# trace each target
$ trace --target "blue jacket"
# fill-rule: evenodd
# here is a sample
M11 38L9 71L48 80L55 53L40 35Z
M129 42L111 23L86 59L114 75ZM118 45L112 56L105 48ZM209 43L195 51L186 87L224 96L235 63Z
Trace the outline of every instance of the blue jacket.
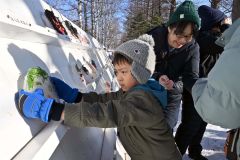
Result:
M146 82L148 83L137 85L139 86L134 87L134 89L142 89L152 94L158 101L163 108L163 109L166 108L167 104L167 92L164 88L164 87L159 84L159 82L154 79L150 79Z

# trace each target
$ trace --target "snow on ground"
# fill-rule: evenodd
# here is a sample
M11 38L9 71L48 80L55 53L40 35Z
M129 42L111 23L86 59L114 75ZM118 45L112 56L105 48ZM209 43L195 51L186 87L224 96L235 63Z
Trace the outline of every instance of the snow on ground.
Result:
M226 134L227 136L226 132L228 129L221 128L221 127L209 124L208 125L204 135L202 142L203 149L202 154L203 155L210 160L227 160L225 157L223 150L224 142L225 144ZM191 160L186 153L183 158L183 160ZM179 125L181 118L181 114L179 116L179 120L178 125ZM179 112L181 113L181 111Z
M204 135L204 137L202 141L203 150L202 153L204 156L208 158L208 160L226 160L225 156L224 155L223 148L225 141L226 137L226 133L227 129L224 129L218 126L213 125L209 124L208 125L206 131ZM183 159L185 160L189 160L188 156L186 154Z

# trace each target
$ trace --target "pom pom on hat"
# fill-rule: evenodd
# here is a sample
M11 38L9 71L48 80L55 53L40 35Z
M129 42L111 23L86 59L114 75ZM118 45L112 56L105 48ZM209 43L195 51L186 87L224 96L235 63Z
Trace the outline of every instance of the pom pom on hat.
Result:
M143 41L147 43L151 46L154 47L155 43L152 37L153 36L147 35L149 34L146 34L139 36L138 39Z

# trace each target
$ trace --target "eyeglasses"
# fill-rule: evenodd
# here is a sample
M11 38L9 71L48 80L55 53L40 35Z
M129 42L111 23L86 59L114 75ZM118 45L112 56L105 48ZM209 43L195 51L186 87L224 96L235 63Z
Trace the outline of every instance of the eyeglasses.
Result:
M184 39L188 42L192 40L193 34L187 35L181 35L175 34L178 39Z

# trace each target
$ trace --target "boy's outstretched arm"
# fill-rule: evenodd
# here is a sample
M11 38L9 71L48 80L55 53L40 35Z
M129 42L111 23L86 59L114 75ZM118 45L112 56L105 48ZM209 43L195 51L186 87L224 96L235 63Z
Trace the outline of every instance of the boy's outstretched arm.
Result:
M50 79L55 88L55 89L57 93L58 97L66 102L71 103L77 102L81 100L81 97L79 99L79 95L81 96L81 94L79 94L78 90L79 89L73 88L72 88L67 84L63 81L55 77L50 77Z
M111 99L117 99L119 96L119 94L121 91L116 94L102 94L102 96L99 96L97 93L93 92L85 94L80 92L79 92L77 88L73 88L71 87L63 81L55 77L50 77L50 79L55 88L56 91L59 98L63 100L68 103L78 103L83 99L84 101L91 102L94 98L96 101L105 102ZM85 96L86 95L88 96Z
M53 99L44 97L42 89L38 89L32 93L27 92L22 90L20 92L19 107L25 117L30 118L36 118L42 120L40 121L48 122L51 120L58 120L62 119L66 125L78 127L91 127L110 128L119 127L134 126L147 127L151 126L155 123L155 120L159 120L159 116L163 117L163 113L160 107L152 106L152 101L156 101L153 97L148 94L139 92L134 92L129 93L122 98L115 100L110 100L106 102L100 102L93 98L90 103L83 100L79 103L67 103L63 104L55 102ZM87 95L90 96L91 94Z
M159 116L163 116L162 108L159 106L152 106L153 102L151 101L156 101L154 97L148 94L143 91L142 92L138 91L133 91L130 93L126 93L126 95L120 96L123 98L114 100L110 100L106 102L99 102L93 98L91 102L87 102L83 100L79 103L74 104L70 104L66 103L64 110L64 124L77 127L97 127L104 128L123 127L130 126L149 127L156 123L157 120L159 120ZM82 97L84 98L86 95Z

